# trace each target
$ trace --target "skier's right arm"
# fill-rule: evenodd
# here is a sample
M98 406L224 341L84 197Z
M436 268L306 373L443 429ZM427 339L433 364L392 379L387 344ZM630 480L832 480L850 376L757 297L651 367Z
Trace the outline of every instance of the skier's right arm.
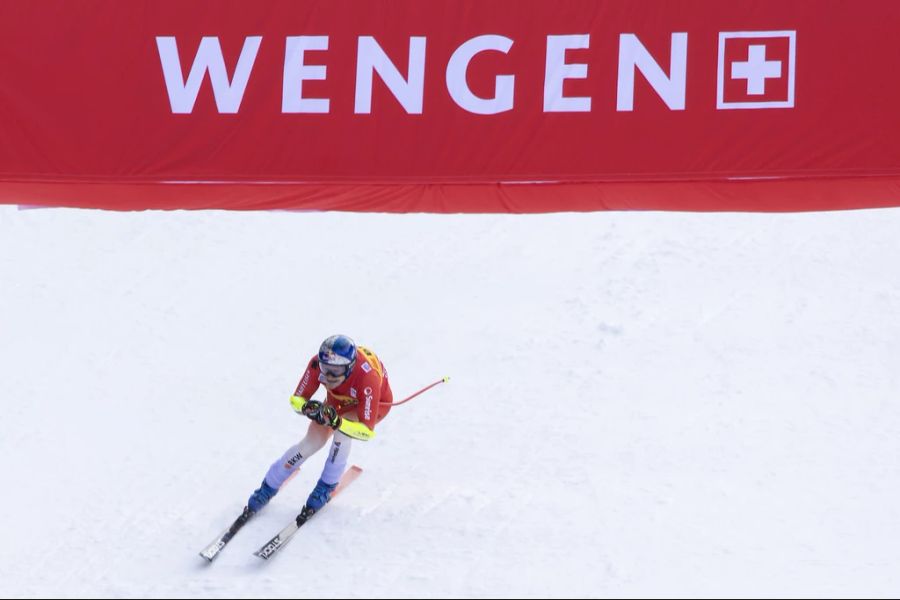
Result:
M298 413L308 417L304 411L304 407L311 401L309 400L319 387L318 374L319 374L318 359L318 355L312 357L293 394L290 399L291 407Z
M319 374L318 355L312 357L295 390L291 402L294 406L294 397L301 398L305 400L311 399L313 395L318 389L320 384L318 378ZM295 406L295 410L299 411Z

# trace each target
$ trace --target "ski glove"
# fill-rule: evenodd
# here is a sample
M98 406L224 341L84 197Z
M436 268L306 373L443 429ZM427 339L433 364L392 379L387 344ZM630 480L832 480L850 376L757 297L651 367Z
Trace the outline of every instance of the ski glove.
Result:
M297 413L308 417L318 423L325 424L343 433L352 438L366 441L372 439L376 433L363 424L351 421L346 421L336 414L336 410L329 406L324 408L320 401L310 401L301 396L292 395L290 399L291 406Z
M324 405L320 402L315 400L309 400L302 409L302 414L321 425L327 426L333 429L337 429L340 427L342 420L338 414L334 406L328 405Z
M329 427L336 430L342 425L342 418L339 416L335 407L330 405L323 405L319 413L321 420L317 420L318 423Z

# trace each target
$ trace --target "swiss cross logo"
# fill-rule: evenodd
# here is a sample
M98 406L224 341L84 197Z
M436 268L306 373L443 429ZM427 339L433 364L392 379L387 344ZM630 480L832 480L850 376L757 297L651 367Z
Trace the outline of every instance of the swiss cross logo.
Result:
M796 47L796 31L758 31L754 32L719 32L719 42L717 91L717 109L728 109L792 108L794 104Z

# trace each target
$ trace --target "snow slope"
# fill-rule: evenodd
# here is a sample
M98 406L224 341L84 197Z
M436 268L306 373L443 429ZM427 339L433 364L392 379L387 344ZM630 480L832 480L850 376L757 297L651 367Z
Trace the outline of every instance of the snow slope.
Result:
M116 213L0 207L0 478L0 597L602 597L899 596L900 539L900 210L775 215L614 213L508 216L363 215L328 213ZM236 515L269 466L306 428L286 402L306 362L323 338L339 331L374 349L385 360L398 399L447 374L453 380L393 411L371 443L356 443L350 461L366 469L361 478L268 564L250 555L297 512L319 474L324 455L318 455L210 566L196 553Z

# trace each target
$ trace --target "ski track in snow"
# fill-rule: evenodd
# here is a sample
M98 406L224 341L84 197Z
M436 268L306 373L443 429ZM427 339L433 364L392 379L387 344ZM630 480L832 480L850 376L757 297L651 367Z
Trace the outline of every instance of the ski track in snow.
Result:
M900 406L900 270L896 265L900 210L797 214L606 213L541 215L367 215L330 213L108 212L0 208L0 374L4 393L0 435L0 474L6 483L0 501L0 596L37 597L773 597L898 596L897 557L900 553ZM235 517L274 459L301 436L306 424L286 402L321 338L345 332L383 357L398 399L447 374L451 381L394 410L372 443L355 443L351 460L365 469L359 480L268 564L250 555L295 515L318 476L325 454L316 455L263 513L246 526L211 566L196 553Z

